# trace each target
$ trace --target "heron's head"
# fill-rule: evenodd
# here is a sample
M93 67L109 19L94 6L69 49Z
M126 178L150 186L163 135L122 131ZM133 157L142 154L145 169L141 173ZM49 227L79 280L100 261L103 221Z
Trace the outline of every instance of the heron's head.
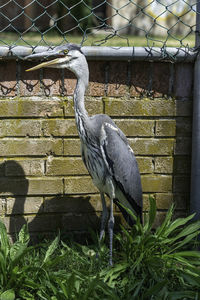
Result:
M88 72L88 65L86 59L79 46L74 44L67 44L59 46L58 46L53 49L48 50L30 55L25 58L28 59L34 59L36 58L43 59L47 60L25 71L33 71L42 68L66 68L72 71L77 77L78 78L83 78L88 80L87 76Z

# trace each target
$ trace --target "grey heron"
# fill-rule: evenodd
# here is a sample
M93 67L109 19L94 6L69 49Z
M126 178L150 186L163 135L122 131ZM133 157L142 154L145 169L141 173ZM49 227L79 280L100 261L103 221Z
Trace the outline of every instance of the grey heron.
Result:
M102 202L102 211L100 235L100 241L105 233L106 222L108 221L109 243L109 264L112 265L113 230L114 224L113 203L117 204L121 210L127 221L131 224L133 221L131 217L127 218L128 214L119 204L120 203L132 210L134 214L138 216L142 219L142 192L140 175L136 159L133 151L129 145L127 138L108 115L101 114L89 116L85 108L84 99L85 92L89 82L89 71L87 61L79 46L72 44L65 44L43 52L30 55L26 59L41 57L48 59L53 58L27 70L32 71L43 67L56 68L66 68L72 71L77 76L77 82L74 94L74 99L75 119L81 143L81 150L83 162L92 178L94 184L98 189L100 193ZM108 220L108 212L104 195L106 194L110 197L110 214Z

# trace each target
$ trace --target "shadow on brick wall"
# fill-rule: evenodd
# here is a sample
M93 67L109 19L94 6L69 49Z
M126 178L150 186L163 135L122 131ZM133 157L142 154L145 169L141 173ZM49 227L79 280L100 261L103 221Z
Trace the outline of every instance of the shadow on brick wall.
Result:
M0 174L1 178L0 183L0 194L5 203L5 223L14 241L23 224L29 223L28 224L29 231L31 235L31 240L34 242L41 240L45 237L51 237L60 231L63 237L69 238L73 236L78 241L84 241L88 236L88 229L91 228L95 230L99 228L99 217L96 213L94 207L92 206L90 196L86 196L50 195L29 195L29 182L21 165L17 162L13 160L8 160L0 164Z
M18 231L26 221L24 217L19 215L18 203L14 200L19 199L21 203L25 202L28 191L29 183L25 176L24 171L20 164L13 160L9 160L3 162L0 166L0 173L1 177L0 184L0 193L5 200L6 205L5 212L6 217L12 215L9 219L5 218L7 220L9 220L9 224L5 221L9 232L11 233L18 232ZM12 170L14 170L14 174L17 174L18 177L12 176ZM14 239L15 241L15 236Z

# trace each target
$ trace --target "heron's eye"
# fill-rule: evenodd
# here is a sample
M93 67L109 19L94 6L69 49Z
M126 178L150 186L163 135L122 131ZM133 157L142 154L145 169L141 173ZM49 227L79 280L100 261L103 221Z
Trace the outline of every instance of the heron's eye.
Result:
M64 54L67 54L69 51L70 50L64 50Z

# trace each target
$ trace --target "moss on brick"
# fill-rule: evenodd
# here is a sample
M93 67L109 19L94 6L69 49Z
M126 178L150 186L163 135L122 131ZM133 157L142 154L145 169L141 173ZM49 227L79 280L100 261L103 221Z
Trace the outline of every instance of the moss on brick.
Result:
M160 120L156 121L156 136L166 136L164 137L171 136L175 136L176 134L176 121L172 119L170 120Z
M137 138L135 139L129 139L130 144L133 149L134 153L138 155L172 155L174 148L174 139L163 139L145 138L147 139L141 138L142 139Z
M142 186L143 192L153 193L156 192L172 192L172 176L164 175L143 175L141 176L142 182Z
M133 99L125 100L127 99L119 99L103 98L103 99L105 103L105 111L108 115L115 116L163 116L161 117L168 116L174 116L175 114L175 101L171 100L156 99L152 100L148 99L137 100Z
M171 157L156 157L155 160L155 173L167 174L172 173L173 173L173 158Z
M47 159L46 166L46 174L49 176L58 176L79 175L88 175L88 172L83 163L81 157L68 157L64 158L60 157L61 158L53 158Z

